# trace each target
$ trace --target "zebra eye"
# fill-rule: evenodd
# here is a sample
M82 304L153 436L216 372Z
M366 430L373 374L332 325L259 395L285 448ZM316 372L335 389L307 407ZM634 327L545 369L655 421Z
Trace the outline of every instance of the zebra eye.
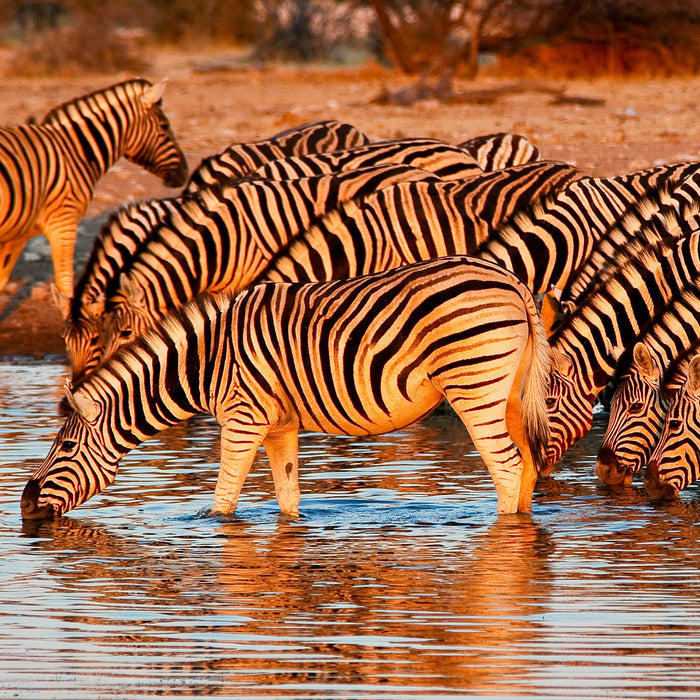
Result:
M670 430L675 431L680 430L682 426L682 421L678 419L673 419L669 421L669 426Z
M126 339L130 338L132 334L132 330L127 328L128 329L122 329L120 332L120 338L125 339Z
M548 409L552 409L556 406L557 402L556 398L554 397L547 397L545 401L546 406Z
M642 414L644 410L644 404L641 402L635 402L630 405L628 410L629 414L637 416Z
M61 445L61 449L64 451L73 451L77 445L77 442L72 440L64 440Z

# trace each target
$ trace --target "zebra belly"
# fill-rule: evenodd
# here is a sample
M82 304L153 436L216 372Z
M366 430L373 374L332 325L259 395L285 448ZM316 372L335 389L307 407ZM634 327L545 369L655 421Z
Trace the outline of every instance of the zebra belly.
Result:
M315 405L310 411L305 401L302 407L296 402L300 426L307 430L329 434L352 435L376 435L394 431L414 423L432 411L445 398L427 378L411 391L407 398L397 388L387 391L383 391L380 397L375 396L369 397L367 392L360 392L360 402L345 402L341 405L335 402Z

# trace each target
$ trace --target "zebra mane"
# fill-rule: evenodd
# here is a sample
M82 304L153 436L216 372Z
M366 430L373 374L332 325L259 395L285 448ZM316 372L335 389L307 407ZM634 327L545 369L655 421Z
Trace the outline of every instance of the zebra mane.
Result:
M575 307L570 313L566 314L550 336L550 342L554 343L557 339L569 332L581 332L588 323L598 317L603 307L607 304L609 298L624 298L628 293L617 276L628 278L641 275L641 271L648 271L656 269L661 265L661 256L670 250L670 246L661 243L641 250L638 256L630 260L616 271L616 276L612 277L593 294L589 298L586 303ZM647 294L647 286L642 284L643 294Z
M67 120L71 122L75 120L67 112L73 106L82 115L93 114L97 105L96 97L116 93L124 93L129 96L143 93L146 88L152 85L145 79L137 78L118 83L106 88L100 89L65 102L51 109L43 118L40 123L44 125L57 124Z

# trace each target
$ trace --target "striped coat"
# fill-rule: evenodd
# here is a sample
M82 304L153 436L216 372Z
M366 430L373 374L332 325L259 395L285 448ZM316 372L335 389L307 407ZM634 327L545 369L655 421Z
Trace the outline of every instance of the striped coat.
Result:
M43 233L50 242L57 287L66 295L71 295L73 286L73 254L78 223L85 213L97 181L123 156L160 176L168 187L182 186L187 174L187 164L160 105L164 83L153 86L142 80L133 80L84 96L54 109L40 123L0 129L0 290L4 287L23 248L29 238Z
M530 291L509 273L487 263L460 256L419 263L365 277L326 283L256 285L236 296L202 297L114 356L67 395L72 408L47 457L25 488L21 511L26 519L65 513L112 483L121 457L144 440L168 426L199 412L212 413L222 426L221 466L214 496L215 512L234 512L245 478L261 444L267 450L281 512L296 514L299 508L297 441L299 429L354 435L378 434L399 429L419 419L446 398L463 421L490 472L497 491L499 512L529 511L537 472L548 436L544 396L549 366L549 348Z

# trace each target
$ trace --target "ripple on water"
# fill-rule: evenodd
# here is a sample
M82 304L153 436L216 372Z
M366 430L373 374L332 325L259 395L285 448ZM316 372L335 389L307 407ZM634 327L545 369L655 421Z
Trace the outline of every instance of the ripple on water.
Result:
M304 434L300 439L302 518L280 518L263 453L253 467L236 516L212 517L209 512L218 466L218 427L209 417L195 418L150 440L124 460L114 485L69 515L51 523L21 525L18 503L23 484L45 455L61 422L55 411L64 369L59 364L0 364L0 447L5 465L0 475L0 689L6 696L34 698L136 697L141 695L253 697L476 697L693 698L700 684L700 548L696 547L700 508L693 488L677 504L650 504L641 487L616 491L599 483L592 469L605 418L597 416L592 433L568 453L554 476L539 481L533 515L497 517L495 491L461 424L450 413L437 414L402 432L365 439Z

